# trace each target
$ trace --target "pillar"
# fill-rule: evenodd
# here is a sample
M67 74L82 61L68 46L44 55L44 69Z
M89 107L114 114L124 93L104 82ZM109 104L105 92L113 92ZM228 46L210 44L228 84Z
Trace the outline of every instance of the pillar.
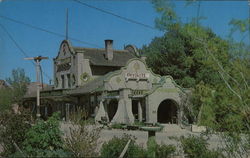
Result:
M112 121L114 123L120 123L129 124L134 123L134 117L132 111L132 101L129 97L130 93L131 95L131 90L129 89L121 89L120 92L119 98L118 107L117 111Z
M104 107L103 100L101 101L100 102L99 106L98 111L95 117L95 121L97 124L98 121L102 121L102 117L106 117L108 122L108 117Z
M141 101L138 101L138 116L139 122L142 122L142 110Z

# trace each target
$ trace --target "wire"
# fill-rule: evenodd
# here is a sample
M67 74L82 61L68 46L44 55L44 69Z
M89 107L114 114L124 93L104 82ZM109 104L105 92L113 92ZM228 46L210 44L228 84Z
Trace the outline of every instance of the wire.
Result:
M0 18L8 20L16 23L21 24L34 29L42 31L48 33L58 36L63 37L65 37L65 35L51 31L43 28L39 27L29 24L23 22L18 20L16 20L12 18L1 15L0 14ZM102 47L96 44L91 43L87 42L71 37L69 37L69 39L79 42L89 45L100 48L102 48Z
M5 31L8 36L20 51L27 59L29 56L27 54L20 46L13 37L4 26L0 23L0 27ZM50 81L51 79L51 77L43 71L42 72ZM30 60L31 63L35 66L37 65L34 63L35 62Z
M149 25L141 23L141 22L136 21L132 19L129 19L129 18L118 15L109 11L103 10L105 9L98 8L94 6L90 5L79 0L71 0L73 1L80 4L85 6L99 11L113 16L126 21L142 26L153 30L159 30Z

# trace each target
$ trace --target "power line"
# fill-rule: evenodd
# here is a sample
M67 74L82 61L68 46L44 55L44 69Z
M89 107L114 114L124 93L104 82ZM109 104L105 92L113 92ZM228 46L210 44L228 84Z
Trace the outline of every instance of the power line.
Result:
M42 31L48 33L58 36L63 37L65 37L65 35L51 31L43 28L39 27L29 24L23 22L18 20L16 20L12 18L1 15L0 14L0 18L5 19L9 21L11 21L15 23L21 24L34 29ZM71 37L69 37L69 39L79 42L89 45L100 48L102 48L102 47L96 44L91 43L87 42Z
M109 11L103 10L105 9L98 8L94 6L90 5L79 0L71 0L73 1L80 4L85 6L99 11L113 16L126 21L142 26L153 30L157 30L157 29L149 25L136 21L132 19L130 19L126 17L121 16Z
M0 23L0 27L5 31L8 36L20 51L27 59L29 56L27 54L20 46L13 37L4 26ZM47 79L51 80L51 77L43 71L42 72L47 78ZM36 65L33 61L30 61L35 67Z

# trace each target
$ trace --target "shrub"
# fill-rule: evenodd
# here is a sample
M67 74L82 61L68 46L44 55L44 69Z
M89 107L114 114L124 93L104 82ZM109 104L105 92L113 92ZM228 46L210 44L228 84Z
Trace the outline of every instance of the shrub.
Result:
M93 126L94 120L92 119L87 119L88 114L86 110L79 108L78 108L76 112L71 113L71 119L72 124L70 124L69 133L68 135L65 135L64 141L65 149L71 151L74 157L95 157L98 155L97 150L98 141L99 137L100 129L95 126Z
M26 132L28 131L31 126L28 122L29 122L30 116L24 113L20 114L16 114L9 112L3 112L5 113L1 113L0 118L0 141L3 146L4 152L0 154L3 156L8 156L11 154L16 152L18 148L21 148L21 146L26 137L25 136Z
M95 157L98 155L97 150L98 141L99 137L100 129L93 126L87 126L83 124L76 124L71 128L70 129L70 133L69 135L65 137L64 142L65 148L70 151L72 152L74 157Z
M186 137L188 138L181 137L180 141L185 154L190 158L214 158L223 157L223 155L217 151L211 150L210 151L207 147L208 145L206 141L203 137L199 136L201 137L193 136Z
M150 158L166 158L171 156L176 150L175 146L171 145L158 145L156 141L155 142L155 137L150 137L147 143L147 157Z
M124 158L137 157L145 157L147 156L143 153L145 152L144 149L136 144L135 143L134 138L130 137L132 136L125 135L121 138L117 138L117 137L112 138L109 142L103 144L101 151L101 157L107 158L108 157L119 157L123 150L129 140L131 140L130 144L129 145L128 149L124 157Z
M69 156L69 152L64 151L63 148L63 144L62 137L61 139L62 134L59 128L59 113L54 113L46 122L41 120L37 120L39 121L27 131L26 138L23 143L23 151L27 156L44 157L62 157Z
M175 146L171 145L158 145L156 152L156 157L162 158L166 158L171 156L176 150Z

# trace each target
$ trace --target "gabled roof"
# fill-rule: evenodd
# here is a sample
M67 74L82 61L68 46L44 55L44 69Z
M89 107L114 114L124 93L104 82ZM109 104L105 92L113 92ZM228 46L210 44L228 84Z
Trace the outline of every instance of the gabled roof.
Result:
M105 49L89 48L73 47L74 51L77 53L82 53L84 54L84 58L86 58L90 60L90 64L96 66L113 66L120 67L125 66L128 60L136 57L135 55L127 50L114 50L113 53L113 59L111 60L107 60L105 57Z

